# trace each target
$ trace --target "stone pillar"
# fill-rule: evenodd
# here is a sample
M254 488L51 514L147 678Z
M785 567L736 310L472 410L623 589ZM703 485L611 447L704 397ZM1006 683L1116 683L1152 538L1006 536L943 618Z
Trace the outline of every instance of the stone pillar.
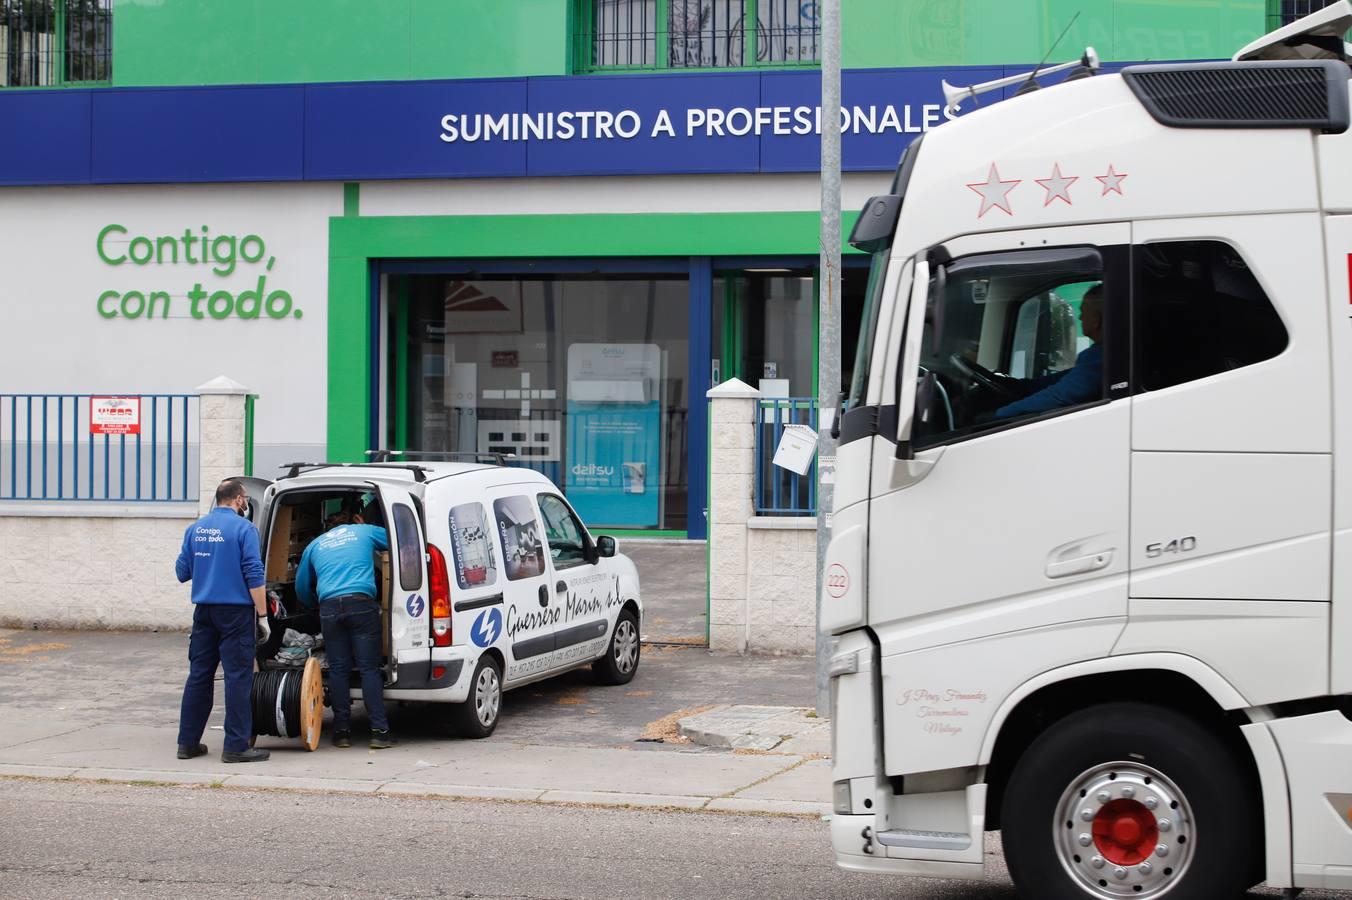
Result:
M199 511L204 514L214 505L214 492L219 483L226 478L243 474L245 459L245 415L246 397L250 393L247 387L225 376L219 376L195 389L200 396Z
M711 432L709 549L710 555L710 648L716 650L746 651L748 640L747 604L748 588L748 521L753 514L754 448L754 424L760 392L737 379L732 379L707 392L711 402L710 425Z

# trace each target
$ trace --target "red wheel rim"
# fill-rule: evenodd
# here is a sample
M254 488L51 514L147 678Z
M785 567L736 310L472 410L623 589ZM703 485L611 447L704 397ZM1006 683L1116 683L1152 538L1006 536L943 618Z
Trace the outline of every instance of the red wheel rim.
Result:
M1155 817L1143 804L1135 800L1123 798L1111 801L1100 809L1093 820L1092 829L1094 843L1100 854L1110 863L1120 866L1136 866L1150 857L1158 843L1159 831Z

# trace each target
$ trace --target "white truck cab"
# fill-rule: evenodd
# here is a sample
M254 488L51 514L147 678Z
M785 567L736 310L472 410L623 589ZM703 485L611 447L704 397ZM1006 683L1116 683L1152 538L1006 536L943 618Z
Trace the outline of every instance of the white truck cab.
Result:
M1217 63L1144 65L1059 83L980 108L932 130L905 152L891 194L869 201L851 240L874 259L849 405L841 418L832 543L828 552L822 623L836 637L831 670L834 800L831 833L838 864L854 871L963 878L984 876L983 831L1001 829L1009 871L1025 896L1041 898L1229 898L1250 886L1352 888L1352 404L1352 140L1345 44L1352 7L1344 0ZM950 90L950 100L973 103L982 87Z
M642 604L637 570L610 536L593 537L551 480L533 470L471 462L432 462L296 465L279 480L245 479L251 498L250 517L259 528L269 594L277 601L272 640L258 652L261 665L276 652L287 627L303 633L319 633L318 612L301 604L295 590L295 569L307 543L325 530L325 518L339 509L360 511L367 523L386 527L391 550L379 560L378 587L385 625L385 699L446 704L452 724L469 737L487 737L497 725L502 692L588 664L605 683L622 684L633 679L639 663ZM352 696L361 697L354 674Z

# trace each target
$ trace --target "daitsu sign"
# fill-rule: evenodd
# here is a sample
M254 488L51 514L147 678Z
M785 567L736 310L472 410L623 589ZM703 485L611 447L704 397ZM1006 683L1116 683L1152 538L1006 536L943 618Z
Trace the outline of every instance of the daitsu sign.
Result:
M90 398L90 410L89 421L91 434L130 434L135 435L140 433L140 397L95 396Z

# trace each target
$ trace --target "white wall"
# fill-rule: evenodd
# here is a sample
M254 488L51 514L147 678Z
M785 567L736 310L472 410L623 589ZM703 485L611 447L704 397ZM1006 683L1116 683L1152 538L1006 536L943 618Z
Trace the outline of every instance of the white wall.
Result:
M255 434L256 469L260 475L283 456L323 456L326 439L328 218L342 213L342 186L337 184L0 188L0 392L186 392L218 375L227 374L259 394ZM254 234L264 238L266 253L259 264L238 263L230 275L217 275L211 264L188 264L180 241L178 262L151 263L111 265L100 259L96 245L100 230L113 222L126 227L127 235L111 234L104 246L108 256L122 256L133 236L200 235L205 224L211 237ZM226 290L235 295L252 288L265 273L267 291L287 290L302 318L192 318L187 294L198 281L206 291ZM102 318L97 309L101 292L164 291L171 295L168 319L158 303L155 318ZM200 260L200 242L193 243L193 256ZM268 258L276 258L271 271L264 271Z
M511 179L484 179L418 182L367 182L361 184L361 213L370 216L608 213L773 212L820 209L820 183L818 174L791 174L679 176L629 176ZM860 209L870 196L887 192L894 173L847 173L842 180L842 209Z

